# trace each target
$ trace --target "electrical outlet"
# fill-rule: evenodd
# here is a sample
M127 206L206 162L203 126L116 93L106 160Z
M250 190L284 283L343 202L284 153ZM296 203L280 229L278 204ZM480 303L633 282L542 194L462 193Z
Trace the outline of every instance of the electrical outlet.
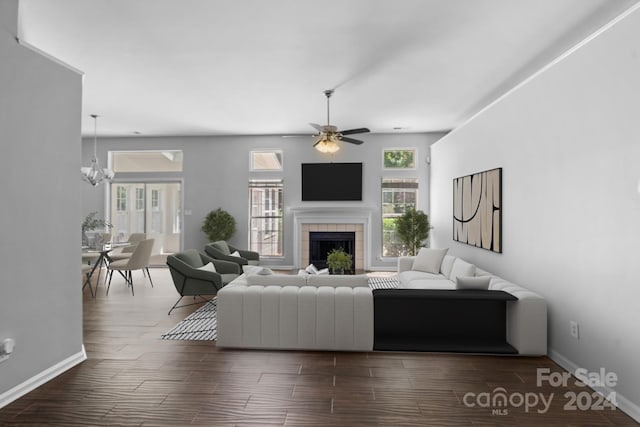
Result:
M15 342L13 339L8 338L6 339L0 343L0 362L2 362L8 359L13 351L14 350Z
M579 339L579 324L575 321L570 321L570 332L571 336L577 339Z

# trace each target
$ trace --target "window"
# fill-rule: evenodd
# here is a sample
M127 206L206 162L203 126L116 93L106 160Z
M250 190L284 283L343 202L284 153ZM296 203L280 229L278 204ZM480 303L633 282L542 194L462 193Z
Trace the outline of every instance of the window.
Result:
M395 231L397 218L401 216L408 208L416 208L418 185L418 180L414 178L404 179L400 179L396 178L392 179L382 178L382 232L383 236L382 243L382 256L387 257L395 257L405 255L406 252Z
M145 204L144 199L144 194L145 192L143 188L137 188L135 189L136 193L136 210L140 211L145 209L144 208Z
M413 148L409 149L387 149L383 150L383 169L416 169L415 158L416 160L416 149Z
M116 210L119 212L125 212L127 209L127 191L126 187L122 186L117 186L116 205Z
M163 233L163 216L160 208L161 198L161 193L159 189L151 189L151 229L152 233Z
M264 151L250 151L250 171L283 171L282 154L282 150L266 150Z
M110 157L113 169L115 173L128 172L133 172L137 173L142 172L183 172L183 154L182 150L164 150L160 151L148 150L146 151L110 151Z
M249 196L250 218L249 242L250 250L260 253L260 257L279 256L283 255L283 180L251 180L249 183Z
M151 192L151 206L153 210L159 210L160 202L160 190L154 188Z

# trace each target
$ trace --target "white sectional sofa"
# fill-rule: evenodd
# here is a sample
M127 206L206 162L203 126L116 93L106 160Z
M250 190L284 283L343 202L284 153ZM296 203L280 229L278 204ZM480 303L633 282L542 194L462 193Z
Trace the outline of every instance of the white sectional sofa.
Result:
M217 295L217 345L221 347L276 349L293 349L367 351L373 350L373 296L366 276L292 275L249 275L243 274L219 291Z
M545 355L547 350L547 313L545 300L535 293L482 270L454 256L444 256L435 267L437 273L417 270L414 256L398 258L399 289L369 289L367 275L352 276L318 275L242 275L217 292L217 346L224 347L266 349L292 349L358 351L386 350L407 351L443 351L532 355ZM487 282L488 289L502 292L457 289L457 277Z
M415 257L399 257L398 262L398 273L399 287L404 289L425 290L451 290L458 289L456 277L487 277L489 281L488 290L500 290L515 296L517 300L506 302L506 339L521 355L545 355L547 351L547 312L546 303L543 297L523 287L510 282L468 263L461 259L451 255L445 255L442 260L438 273L413 270Z

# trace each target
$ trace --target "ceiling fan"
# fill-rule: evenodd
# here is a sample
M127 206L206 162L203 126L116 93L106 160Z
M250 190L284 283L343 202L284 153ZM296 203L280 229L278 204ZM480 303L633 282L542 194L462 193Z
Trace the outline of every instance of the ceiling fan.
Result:
M346 135L350 135L370 132L369 128L359 128L341 131L337 127L330 124L330 98L334 91L330 89L323 91L327 99L327 124L323 126L315 123L310 123L310 125L318 131L318 134L313 136L318 138L313 147L319 151L325 153L333 153L339 150L340 148L337 142L342 141L358 145L363 144L362 140L357 139L346 136Z

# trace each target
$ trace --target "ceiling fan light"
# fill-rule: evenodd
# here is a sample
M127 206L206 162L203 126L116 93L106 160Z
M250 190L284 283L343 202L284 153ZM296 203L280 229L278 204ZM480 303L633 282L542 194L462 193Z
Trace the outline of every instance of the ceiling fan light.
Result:
M334 135L322 135L319 140L315 146L316 150L324 154L332 154L338 151L340 148Z

